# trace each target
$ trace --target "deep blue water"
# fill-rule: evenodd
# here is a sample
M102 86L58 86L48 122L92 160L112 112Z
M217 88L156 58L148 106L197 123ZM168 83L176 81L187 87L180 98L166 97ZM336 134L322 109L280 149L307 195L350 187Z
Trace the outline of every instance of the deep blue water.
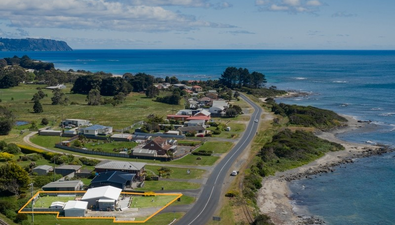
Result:
M304 98L282 99L281 101L291 104L310 105L332 110L338 113L351 115L361 120L371 120L375 126L374 130L361 130L340 135L340 139L363 143L369 141L395 146L395 100L393 96L395 88L395 51L312 51L262 50L77 50L70 52L0 52L0 58L27 55L34 59L54 62L56 67L64 70L73 69L110 72L116 74L144 72L158 77L175 76L180 79L197 80L217 79L228 66L248 68L250 72L257 71L265 74L269 85L273 85L281 89L289 89L310 92L309 96ZM303 201L309 212L319 215L332 224L391 224L387 221L395 221L395 209L391 205L394 199L395 182L389 182L395 180L395 163L393 158L375 157L370 159L362 159L343 170L313 180L299 181L301 186L303 182L312 182L305 185L307 191L300 191L300 195L295 195L296 202ZM383 179L373 180L380 177L389 177L386 183ZM338 186L346 186L344 190ZM335 179L342 183L335 183ZM364 220L355 220L362 217ZM376 194L371 189L377 190Z

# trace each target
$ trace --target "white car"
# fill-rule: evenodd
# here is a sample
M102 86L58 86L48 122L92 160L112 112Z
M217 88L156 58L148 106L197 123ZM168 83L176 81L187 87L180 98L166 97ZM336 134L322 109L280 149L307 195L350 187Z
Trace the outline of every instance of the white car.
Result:
M231 176L236 176L238 173L238 171L234 170L231 172Z
M254 122L257 123L258 123L258 119L255 119Z

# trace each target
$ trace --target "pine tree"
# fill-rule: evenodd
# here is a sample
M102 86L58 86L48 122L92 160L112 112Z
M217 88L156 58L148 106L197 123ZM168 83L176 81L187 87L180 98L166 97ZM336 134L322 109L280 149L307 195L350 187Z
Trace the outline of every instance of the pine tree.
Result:
M39 101L35 101L33 108L35 114L36 113L42 113L43 111L43 109L41 103Z

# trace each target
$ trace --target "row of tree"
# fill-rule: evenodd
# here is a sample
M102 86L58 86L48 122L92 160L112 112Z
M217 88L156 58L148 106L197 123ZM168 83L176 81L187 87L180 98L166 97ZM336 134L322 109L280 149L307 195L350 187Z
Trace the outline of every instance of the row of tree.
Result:
M248 69L244 68L228 67L222 74L219 80L220 84L230 88L239 88L243 87L258 88L263 87L266 82L267 82L264 74L257 72L253 71L255 72L250 73Z

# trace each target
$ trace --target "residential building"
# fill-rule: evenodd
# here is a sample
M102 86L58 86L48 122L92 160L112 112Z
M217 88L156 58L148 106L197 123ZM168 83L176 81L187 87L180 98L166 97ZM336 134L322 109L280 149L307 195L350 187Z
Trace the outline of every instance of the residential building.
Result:
M67 127L65 126L75 127L86 126L90 126L91 124L89 120L77 119L67 119L63 121L62 120L61 125Z
M143 180L143 176L144 170L146 163L124 161L123 161L104 160L95 166L95 171L99 173L101 172L110 171L121 171L136 174L136 179L141 180Z
M60 174L64 176L80 172L80 170L82 166L78 165L60 165L62 166L55 167L54 171L56 172L54 173Z
M182 134L192 133L201 134L205 134L203 135L207 134L207 133L206 129L202 126L191 126L187 127L182 127L178 129Z
M192 86L192 90L196 92L202 92L203 90L201 86L195 85L196 86Z
M108 186L108 185L125 190L126 188L131 186L135 175L127 172L115 171L105 171L107 172L102 172L97 174L91 182L90 186L91 188L95 187Z
M109 126L97 125L93 125L88 127L82 128L80 129L80 133L84 134L85 135L97 136L98 135L107 135L112 133L113 132L113 128Z
M78 191L83 190L83 186L84 186L83 182L80 180L72 180L68 181L62 180L57 180L59 181L51 182L43 186L42 189L45 191Z
M167 155L168 151L170 151L174 153L177 149L176 140L169 140L159 137L155 137L155 138L147 143L143 148L144 149L154 150L156 151L158 155Z

